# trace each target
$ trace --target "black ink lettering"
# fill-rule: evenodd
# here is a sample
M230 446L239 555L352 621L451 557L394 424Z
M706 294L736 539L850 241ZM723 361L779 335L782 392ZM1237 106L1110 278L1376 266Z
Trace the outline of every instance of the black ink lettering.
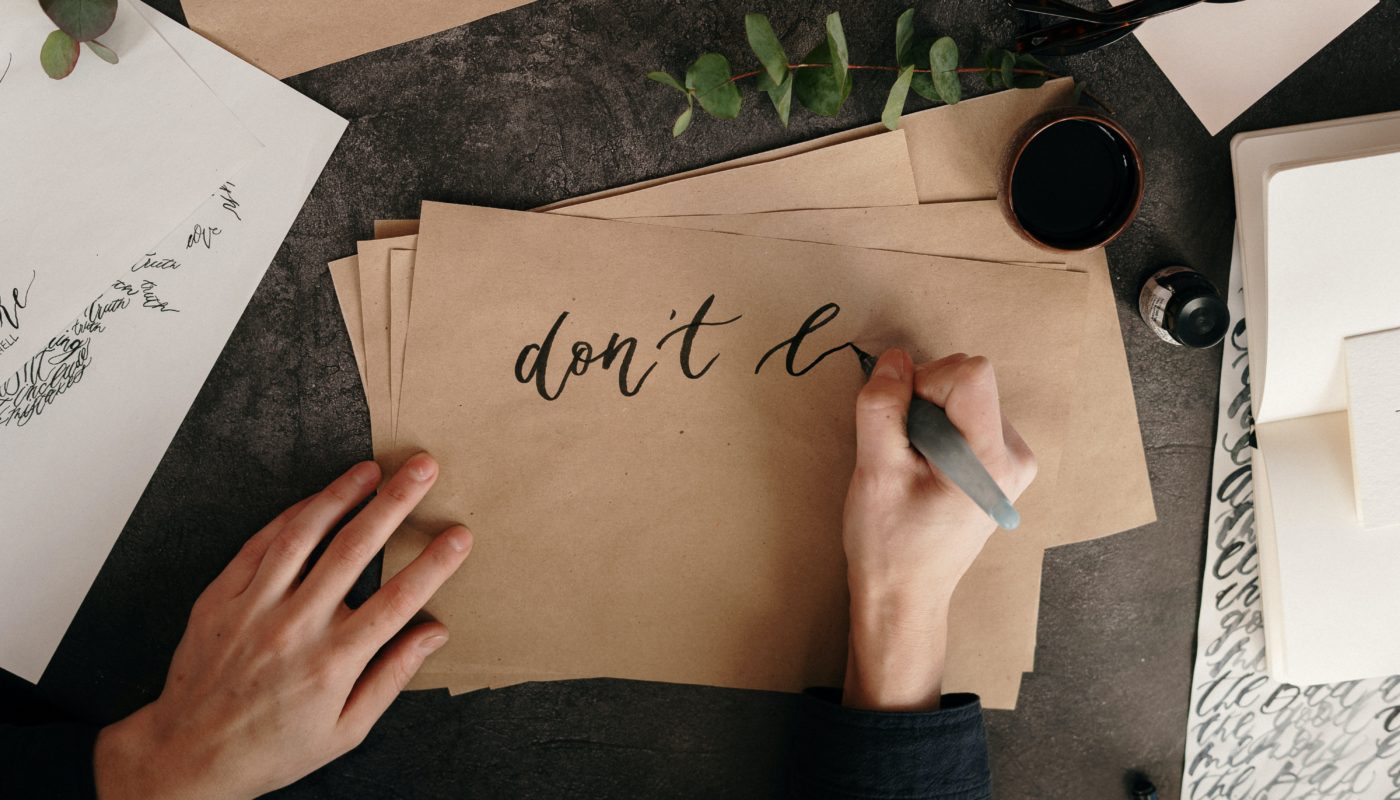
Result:
M586 341L576 341L571 348L571 360L557 386L552 391L548 383L549 359L557 336L570 312L561 313L542 342L526 345L518 355L515 366L516 380L523 384L533 383L538 394L547 401L553 401L561 395L570 377L583 375L593 363L600 363L603 370L612 369L616 363L619 392L626 397L635 396L657 365L652 363L634 384L629 384L629 375L637 344L637 339L613 333L606 348L600 353L595 353L593 346Z
M155 253L146 253L141 262L134 264L130 267L130 272L135 272L146 269L165 270L173 270L181 267L181 263L172 258L157 258Z
M10 301L8 307L3 301L0 297L0 328L9 327L19 331L19 311L27 307L29 295L33 284L37 277L37 270L31 273L31 278L24 290L24 295L21 299L19 287L12 287L10 294Z
M179 309L170 307L168 301L161 300L155 291L157 286L153 281L147 280L143 280L141 286L141 292L143 299L142 307L155 309L162 313L171 312L178 313Z
M657 365L653 362L642 374L635 386L629 387L627 381L627 377L638 341L634 337L620 338L620 334L613 333L608 346L601 356L601 364L604 369L610 369L615 359L625 350L625 355L622 355L622 365L617 372L619 388L622 395L628 397L635 396Z
M193 229L187 238L187 250L193 247L197 244L203 244L206 249L211 249L213 238L222 232L220 228L214 227L205 227L199 224L195 224Z
M675 334L684 332L680 354L680 363L683 373L692 380L702 378L713 365L719 356L718 352L697 372L691 368L691 354L696 336L703 327L710 326L716 327L733 323L741 319L743 315L737 315L729 319L717 322L709 322L703 321L716 298L712 293L701 305L690 322L667 333L658 342L656 346L659 351ZM676 312L672 310L671 319L675 318Z
M549 357L553 342L559 330L568 316L567 310L559 316L542 343L532 343L523 348L517 358L515 368L516 379L522 384L534 382L537 390L541 397L548 401L556 399L562 391L567 380L567 373L561 381L557 390L551 393L546 383L546 371ZM534 352L534 360L527 372L524 368L528 360Z
M849 342L830 349L820 354L806 366L800 369L795 366L798 352L806 337L827 324L840 313L840 307L834 303L827 303L816 310L803 322L795 334L767 351L759 360L753 373L758 375L769 357L786 348L785 367L789 375L799 377L813 369L826 358L851 346Z
M0 428L9 425L24 426L57 401L59 397L80 381L91 361L90 345L93 338L105 329L104 318L130 305L131 300L123 295L112 299L100 297L93 301L79 318L60 335L50 340L43 350L34 356L18 370L0 382Z
M242 220L241 214L238 210L240 203L233 198L233 189L237 186L231 181L227 181L218 188L218 195L222 202L222 207L240 221Z

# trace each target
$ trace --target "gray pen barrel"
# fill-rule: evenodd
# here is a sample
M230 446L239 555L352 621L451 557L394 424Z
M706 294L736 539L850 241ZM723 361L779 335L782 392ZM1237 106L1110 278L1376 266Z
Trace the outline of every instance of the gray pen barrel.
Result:
M1019 525L1019 514L973 452L966 440L949 419L943 409L916 396L912 399L908 419L908 432L911 443L926 459L944 473L1005 530L1013 530Z

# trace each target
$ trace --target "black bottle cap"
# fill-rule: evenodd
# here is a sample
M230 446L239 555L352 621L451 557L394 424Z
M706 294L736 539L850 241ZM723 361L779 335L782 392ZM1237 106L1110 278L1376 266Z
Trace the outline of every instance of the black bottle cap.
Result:
M1176 339L1186 346L1196 348L1207 348L1219 343L1229 328L1230 317L1227 305L1221 297L1211 290L1193 295L1181 302L1174 301L1168 304L1165 326Z

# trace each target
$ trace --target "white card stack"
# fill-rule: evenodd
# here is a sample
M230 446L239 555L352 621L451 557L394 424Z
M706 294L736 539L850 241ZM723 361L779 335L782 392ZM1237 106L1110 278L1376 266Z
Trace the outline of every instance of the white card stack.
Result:
M1400 564L1400 521L1394 512L1400 491L1400 451L1389 437L1400 424L1400 337L1388 332L1400 327L1400 192L1400 112L1239 135L1232 144L1247 317L1250 325L1252 398L1257 442L1253 462L1268 668L1273 678L1297 684L1318 684L1400 673L1400 603L1395 602L1394 577Z

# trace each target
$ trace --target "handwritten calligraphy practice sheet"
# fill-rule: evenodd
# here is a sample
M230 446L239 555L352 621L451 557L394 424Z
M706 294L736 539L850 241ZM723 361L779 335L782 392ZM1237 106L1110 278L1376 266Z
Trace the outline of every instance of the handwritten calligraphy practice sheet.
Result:
M213 181L204 186L205 201L181 225L108 275L106 289L98 287L76 308L77 318L0 381L0 504L3 508L7 557L0 561L0 666L30 681L37 681L200 388L344 130L345 121L286 86L135 0L122 0L127 13L140 14L265 146L236 180ZM66 502L54 494L61 485L83 486L83 502Z
M1400 800L1400 676L1305 687L1276 682L1266 676L1259 565L1255 542L1254 485L1250 474L1255 425L1250 403L1250 373L1238 242L1231 270L1229 304L1234 326L1224 345L1204 576L1182 786L1186 800L1309 800L1322 799Z
M431 602L429 610L460 632L415 684L465 689L530 680L601 675L792 691L838 678L844 663L844 589L838 520L854 447L850 404L864 377L846 343L904 343L922 357L974 346L1000 364L1007 413L1048 464L1058 462L1083 326L1083 313L1038 315L1045 306L1083 309L1090 278L1079 273L618 222L427 203L418 240L396 448L385 463L426 448L444 465L438 486L386 554L384 575L393 575L444 519L464 519L479 535L473 562ZM1021 561L995 558L986 614L1022 598L1004 582ZM1027 519L1040 518L1055 503L1052 477L1021 503ZM1013 321L1037 318L1037 337L1015 334ZM756 635L770 645L760 654L749 646ZM996 307L976 301L995 294ZM1025 554L1038 567L1039 549Z
M4 23L0 28L0 159L5 180L0 185L0 239L6 250L0 269L0 375L15 371L125 266L167 235L209 196L213 187L236 176L262 148L260 141L151 26L136 7L120 2L112 28L102 39L120 54L117 67L88 55L66 79L55 81L45 74L37 56L40 44L55 26L36 2L29 0L0 0Z

